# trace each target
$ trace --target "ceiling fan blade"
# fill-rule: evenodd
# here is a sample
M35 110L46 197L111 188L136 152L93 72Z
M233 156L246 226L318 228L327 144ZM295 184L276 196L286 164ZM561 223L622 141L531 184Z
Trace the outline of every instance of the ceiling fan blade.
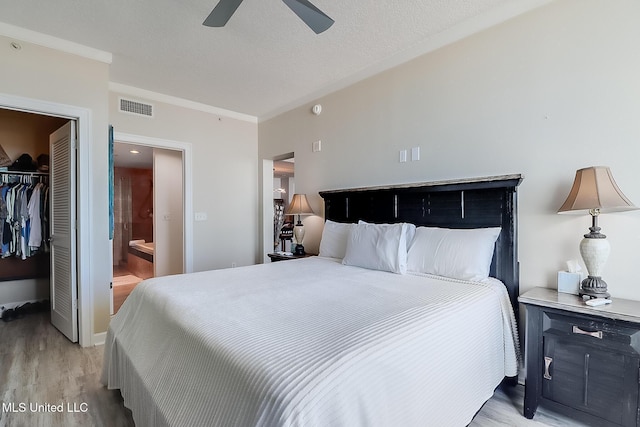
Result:
M335 21L325 14L308 1L306 0L283 0L284 3L318 35L328 29Z
M228 21L242 2L244 0L220 0L206 19L203 23L203 25L211 27L223 27Z

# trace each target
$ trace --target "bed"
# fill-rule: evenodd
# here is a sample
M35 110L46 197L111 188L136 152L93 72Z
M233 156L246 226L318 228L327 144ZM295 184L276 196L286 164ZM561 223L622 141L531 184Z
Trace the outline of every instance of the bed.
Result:
M490 178L321 192L325 204L326 229L356 228L359 232L392 233L401 237L399 247L410 253L406 223L415 224L413 242L430 226L475 230L500 227L488 269L494 278L475 280L442 277L414 270L403 274L358 266L364 252L349 246L344 257L319 256L291 261L149 279L139 284L110 323L107 337L102 380L109 388L120 389L126 406L131 409L137 426L390 426L466 426L504 378L516 376L520 359L512 296L517 298L516 189L522 178L517 175ZM326 248L324 231L320 255L333 255ZM406 265L415 265L416 256L407 255Z

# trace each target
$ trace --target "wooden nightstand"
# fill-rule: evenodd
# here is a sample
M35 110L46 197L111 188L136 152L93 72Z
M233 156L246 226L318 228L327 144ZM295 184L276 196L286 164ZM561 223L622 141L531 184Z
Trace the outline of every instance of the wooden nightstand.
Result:
M586 306L581 298L576 295L560 293L554 290L545 288L535 288L518 297L526 309L526 376L524 410L525 417L530 419L534 417L537 407L541 405L588 424L598 426L640 426L640 413L638 407L640 370L640 302L613 298L611 304L595 307Z
M271 262L274 262L288 260L304 258L312 256L314 256L317 254L311 254L307 253L304 255L286 255L279 253L269 253L268 256L271 260Z

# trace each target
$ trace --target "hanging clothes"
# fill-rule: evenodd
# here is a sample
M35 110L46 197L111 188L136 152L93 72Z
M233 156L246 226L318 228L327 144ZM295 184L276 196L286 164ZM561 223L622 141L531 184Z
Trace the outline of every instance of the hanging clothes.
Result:
M0 185L0 254L2 253L2 249L4 244L5 226L8 234L10 232L8 224L6 220L8 215L7 206L4 197L6 192L2 191L2 187Z
M38 183L35 187L28 203L28 213L31 225L30 233L28 242L28 246L36 250L42 245L42 222L40 214L41 192L43 185L42 183Z
M5 258L11 256L19 257L24 260L42 251L48 251L47 237L48 229L48 208L42 204L48 203L48 185L42 180L47 180L45 175L6 173L0 174L0 229L0 257ZM41 182L31 183L36 178Z

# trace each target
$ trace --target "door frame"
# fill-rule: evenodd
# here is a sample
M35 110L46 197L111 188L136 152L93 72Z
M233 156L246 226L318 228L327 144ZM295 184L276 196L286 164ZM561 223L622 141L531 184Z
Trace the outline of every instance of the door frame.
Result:
M86 253L91 253L91 242L95 241L94 228L92 223L91 208L91 193L90 188L93 183L90 172L91 166L91 151L90 136L92 131L91 126L91 110L80 107L0 93L0 108L15 110L64 118L74 121L77 127L77 159L75 172L77 177L76 188L71 189L76 200L76 214L77 222L76 237L77 241L75 257L77 261L78 337L78 344L83 347L94 345L93 332L94 328L93 303L93 289L91 284L92 270L93 266L90 260L83 260L81 254Z
M262 159L262 220L261 224L262 232L262 249L259 258L259 262L269 264L270 260L267 254L274 252L273 241L274 243L273 228L274 219L273 194L274 190L273 185L273 180L274 176L273 167L274 161L295 158L295 152L289 152L274 157L270 159Z
M193 272L193 224L194 220L193 209L192 155L192 143L157 138L131 134L118 132L114 129L114 142L124 143L145 146L153 148L158 148L182 151L183 173L183 273L188 273Z
M273 205L273 160L269 159L263 159L262 164L262 245L260 257L260 263L269 263L270 261L267 254L274 252L273 237L274 210Z

